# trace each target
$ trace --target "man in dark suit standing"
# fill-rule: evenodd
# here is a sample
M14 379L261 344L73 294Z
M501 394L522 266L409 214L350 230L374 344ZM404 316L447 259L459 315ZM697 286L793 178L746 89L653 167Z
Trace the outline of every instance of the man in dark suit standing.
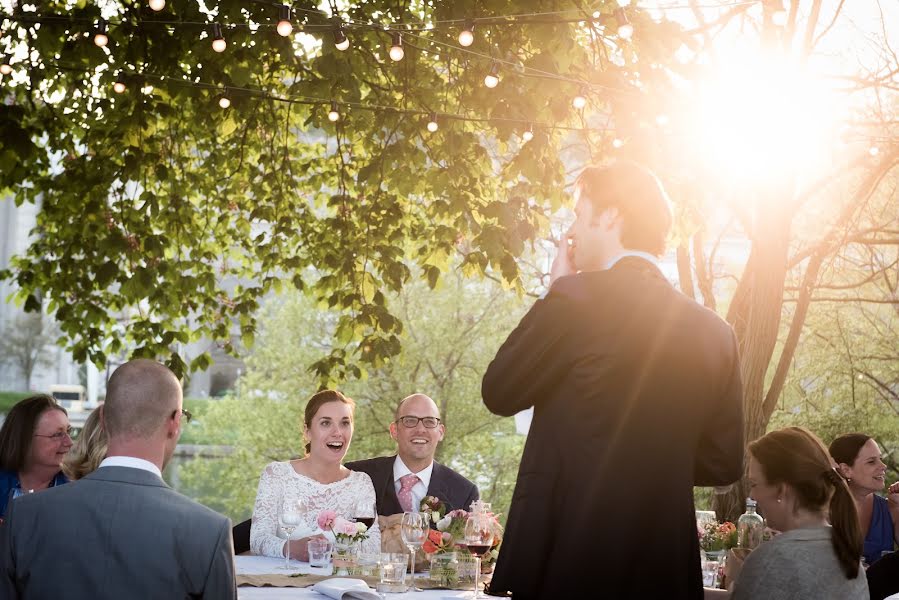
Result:
M182 408L181 384L170 370L155 361L141 359L128 362L117 369L108 382L102 420L109 437L107 457L96 471L76 482L14 500L0 534L0 597L28 599L63 598L131 599L182 598L236 599L230 520L168 488L160 475L175 449L183 420L190 417Z
M692 486L726 485L740 478L743 464L742 391L737 345L733 331L720 317L673 289L658 267L672 219L667 197L655 175L635 164L622 163L583 171L576 184L576 220L559 245L546 297L539 299L498 351L481 382L484 402L493 413L509 416L532 406L535 411L523 454L491 592L512 593L515 600L564 597L588 589L595 597L701 599L703 595Z
M471 503L480 498L475 484L448 467L433 460L438 445L445 435L445 427L439 417L440 413L436 404L431 398L423 394L413 394L403 399L397 407L394 421L390 425L390 435L397 442L398 455L381 457L351 462L345 465L350 469L367 473L372 479L376 493L378 514L384 516L419 509L422 498L426 496L435 496L445 503L448 511L456 509L469 510Z

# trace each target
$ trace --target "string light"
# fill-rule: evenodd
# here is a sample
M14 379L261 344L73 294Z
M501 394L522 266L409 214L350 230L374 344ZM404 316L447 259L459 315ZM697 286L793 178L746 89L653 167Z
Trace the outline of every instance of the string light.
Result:
M338 106L336 101L331 100L330 105L330 109L328 113L328 117L329 121L334 122L338 121L340 118L340 114L338 110Z
M219 106L223 109L228 109L231 105L231 101L228 95L227 90L219 96L218 101Z
M775 11L772 15L772 20L773 24L779 27L782 27L786 25L788 16L786 11L782 9Z
M437 120L437 116L435 112L431 112L429 115L429 120L427 124L427 130L433 133L437 131L439 127Z
M463 28L458 37L459 44L464 47L468 47L472 45L474 40L473 33L474 25L471 20L467 20Z
M393 61L401 61L404 57L404 50L402 44L402 35L398 32L394 32L392 35L392 44L388 54Z
M149 0L148 4L151 9L156 12L161 12L164 8L166 3L165 0Z
M334 33L335 47L340 51L344 51L348 49L350 45L350 43L341 25L334 29Z
M528 123L526 130L523 132L522 137L525 142L528 142L532 140L534 136L533 129L533 123Z
M0 74L7 75L11 74L13 70L10 59L8 55L4 55L2 61L0 64Z
M618 24L618 29L617 31L618 35L621 39L628 40L632 37L634 31L633 27L630 23L626 14L623 8L619 7L615 12L616 20Z
M873 157L875 157L879 154L880 150L877 146L872 146L869 150L869 154Z
M212 47L215 52L219 53L223 52L226 48L227 44L223 36L222 31L221 25L218 23L214 23L212 28L213 30L213 36Z
M630 0L617 0L617 3L619 7L626 7L630 5Z
M495 60L492 65L489 73L485 76L484 81L485 86L489 88L494 88L498 85L499 81L498 75L499 71L498 63Z
M572 103L573 107L578 110L582 110L586 105L587 101L585 95L585 91L582 87L578 94L573 98Z
M617 149L621 148L624 144L624 143L621 139L617 138L614 138L612 142L612 146Z
M108 44L107 23L105 19L99 18L95 27L94 43L99 47L104 47Z
M292 33L293 29L290 19L290 6L283 4L279 6L279 20L276 27L277 33L283 37L287 37Z
M120 71L117 75L116 81L113 85L113 89L116 93L121 94L126 90L126 86L123 79L121 72Z

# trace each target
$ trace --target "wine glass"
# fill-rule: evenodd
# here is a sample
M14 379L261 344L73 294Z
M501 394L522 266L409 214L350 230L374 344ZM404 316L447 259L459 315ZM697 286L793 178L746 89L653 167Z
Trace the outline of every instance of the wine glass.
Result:
M416 512L404 512L402 517L401 526L401 536L403 541L410 550L411 568L411 591L422 591L415 586L414 575L414 565L416 549L422 546L427 538L428 532L428 518L424 513Z
M361 500L355 503L353 516L356 522L360 522L366 525L367 529L371 529L377 517L377 512L376 505L374 500Z
M494 536L492 524L488 515L481 513L473 513L469 515L464 528L464 536L463 543L475 557L475 568L474 591L473 598L486 598L486 596L480 594L479 585L479 581L481 556L487 553L492 547Z
M286 549L285 562L284 566L278 568L282 570L290 570L290 539L292 534L302 523L305 516L305 504L301 501L294 499L289 500L284 500L279 515L279 521L281 528L286 532Z

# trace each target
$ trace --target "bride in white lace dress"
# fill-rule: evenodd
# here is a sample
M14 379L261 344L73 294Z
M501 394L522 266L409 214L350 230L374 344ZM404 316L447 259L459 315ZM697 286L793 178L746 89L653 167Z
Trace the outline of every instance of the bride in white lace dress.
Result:
M317 517L322 510L330 509L348 519L355 517L354 511L357 503L363 501L375 505L375 490L368 474L349 470L342 464L353 435L355 402L337 391L325 390L312 396L306 405L304 419L305 457L297 460L271 463L266 466L260 478L252 520L250 543L253 554L276 557L286 556L287 538L279 524L279 513L285 501L301 501L306 505L305 521L290 538L290 557L304 561L308 559L307 542L314 537L322 537L325 533L317 526ZM380 552L380 533L376 519L368 537L361 545L364 552Z

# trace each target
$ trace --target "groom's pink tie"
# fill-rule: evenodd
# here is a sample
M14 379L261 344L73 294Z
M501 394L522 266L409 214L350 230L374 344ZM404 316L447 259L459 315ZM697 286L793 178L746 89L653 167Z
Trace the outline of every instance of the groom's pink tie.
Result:
M400 505L404 512L408 512L413 511L412 504L412 489L420 480L418 476L410 473L405 475L400 478L401 487L397 495Z

